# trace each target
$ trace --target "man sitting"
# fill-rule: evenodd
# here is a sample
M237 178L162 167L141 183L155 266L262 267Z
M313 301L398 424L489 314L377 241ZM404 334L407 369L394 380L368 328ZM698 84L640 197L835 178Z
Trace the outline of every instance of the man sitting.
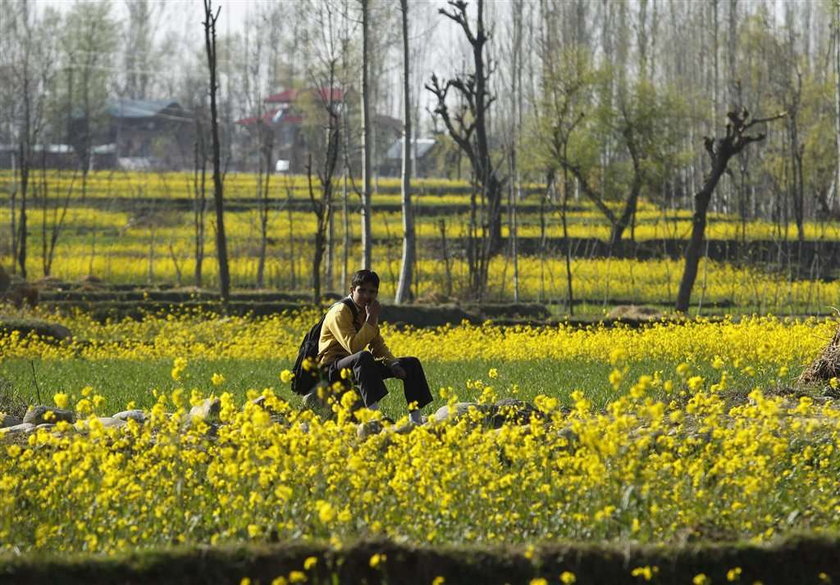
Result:
M350 297L356 310L344 303L336 303L325 316L320 335L318 359L319 365L326 370L331 384L340 380L342 370L349 369L353 374L360 391L364 405L370 410L378 410L380 401L388 392L383 380L395 377L403 380L405 398L409 408L410 421L419 425L423 420L420 409L432 401L432 396L420 361L414 357L395 358L389 350L380 333L378 324L381 306L377 300L380 279L375 272L368 270L359 270L352 275Z

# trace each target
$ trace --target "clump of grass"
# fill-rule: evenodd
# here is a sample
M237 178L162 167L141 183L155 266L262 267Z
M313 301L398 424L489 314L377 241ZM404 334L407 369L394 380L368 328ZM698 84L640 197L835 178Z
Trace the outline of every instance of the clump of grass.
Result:
M11 381L3 377L0 377L0 412L8 414L22 419L28 407L27 401L20 395Z

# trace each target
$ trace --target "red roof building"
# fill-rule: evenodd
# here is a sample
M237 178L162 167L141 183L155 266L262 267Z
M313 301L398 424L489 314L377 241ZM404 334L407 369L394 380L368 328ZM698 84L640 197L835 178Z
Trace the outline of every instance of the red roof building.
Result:
M322 106L330 106L341 115L345 110L345 102L354 104L357 99L352 91L337 87L324 87L320 88L290 89L263 98L264 112L260 115L240 119L236 123L250 131L250 163L246 163L245 167L255 167L254 160L266 160L257 158L258 152L265 156L269 147L276 169L296 173L305 173L309 153L320 148L307 142L319 140L320 131L313 134L313 122L307 130L306 118L312 115L320 116L326 111ZM389 117L374 115L374 133L382 136L373 140L381 145L383 155L387 147L401 132L401 123ZM351 163L354 168L359 164L357 148L354 148ZM352 135L351 142L357 138ZM357 128L354 122L351 127Z

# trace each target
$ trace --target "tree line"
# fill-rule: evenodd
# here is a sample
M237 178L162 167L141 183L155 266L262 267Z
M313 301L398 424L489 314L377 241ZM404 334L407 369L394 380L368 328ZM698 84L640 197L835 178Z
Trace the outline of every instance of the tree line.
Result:
M690 209L696 212L678 308L686 306L692 264L698 257L708 211L731 213L744 223L759 218L775 223L784 238L807 239L806 221L835 221L840 215L840 44L838 40L839 3L756 0L637 0L633 1L541 0L420 2L372 0L310 0L297 3L257 3L241 29L219 37L208 91L208 50L199 34L213 6L192 18L188 36L160 32L168 6L144 0L77 2L63 12L26 0L8 3L0 34L0 143L14 144L20 154L8 236L12 261L25 271L27 215L37 143L72 143L78 152L82 198L94 133L109 95L139 98L176 97L196 118L195 168L203 173L211 159L220 178L233 159L253 159L262 177L259 196L268 201L272 170L270 138L236 131L236 119L264 114L264 97L282 87L356 88L358 101L337 104L332 92L311 104L307 161L312 211L317 217L314 295L320 295L321 260L331 261L326 235L336 204L358 210L362 237L362 266L370 265L371 178L384 145L374 143L370 120L376 112L390 113L404 122L404 152L411 152L411 135L434 135L441 146L442 173L466 178L474 185L465 253L470 269L470 295L480 299L486 287L489 259L499 253L512 254L515 285L517 208L525 183L543 183L545 204L563 211L575 198L591 200L611 227L611 244L632 236L640 196L668 209ZM411 157L404 157L404 279L410 279L413 249L410 190ZM213 123L217 123L218 151L211 153ZM509 229L509 249L502 250L502 227ZM398 301L406 300L410 286L401 286ZM353 157L362 160L360 171L349 162ZM221 182L211 188L221 198ZM570 308L573 282L568 272ZM211 113L213 92L219 101Z

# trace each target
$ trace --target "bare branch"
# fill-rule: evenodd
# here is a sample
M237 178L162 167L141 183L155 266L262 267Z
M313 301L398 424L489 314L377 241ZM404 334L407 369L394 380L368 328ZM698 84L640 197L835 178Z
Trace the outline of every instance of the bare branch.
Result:
M467 38L471 45L475 45L477 41L476 37L471 29L467 15L467 2L463 0L449 0L448 4L454 9L448 10L445 8L438 9L440 14L452 20L462 27Z
M758 118L751 121L744 127L745 130L750 128L755 125L765 123L779 119L788 116L788 111L783 111L771 116L763 118Z

